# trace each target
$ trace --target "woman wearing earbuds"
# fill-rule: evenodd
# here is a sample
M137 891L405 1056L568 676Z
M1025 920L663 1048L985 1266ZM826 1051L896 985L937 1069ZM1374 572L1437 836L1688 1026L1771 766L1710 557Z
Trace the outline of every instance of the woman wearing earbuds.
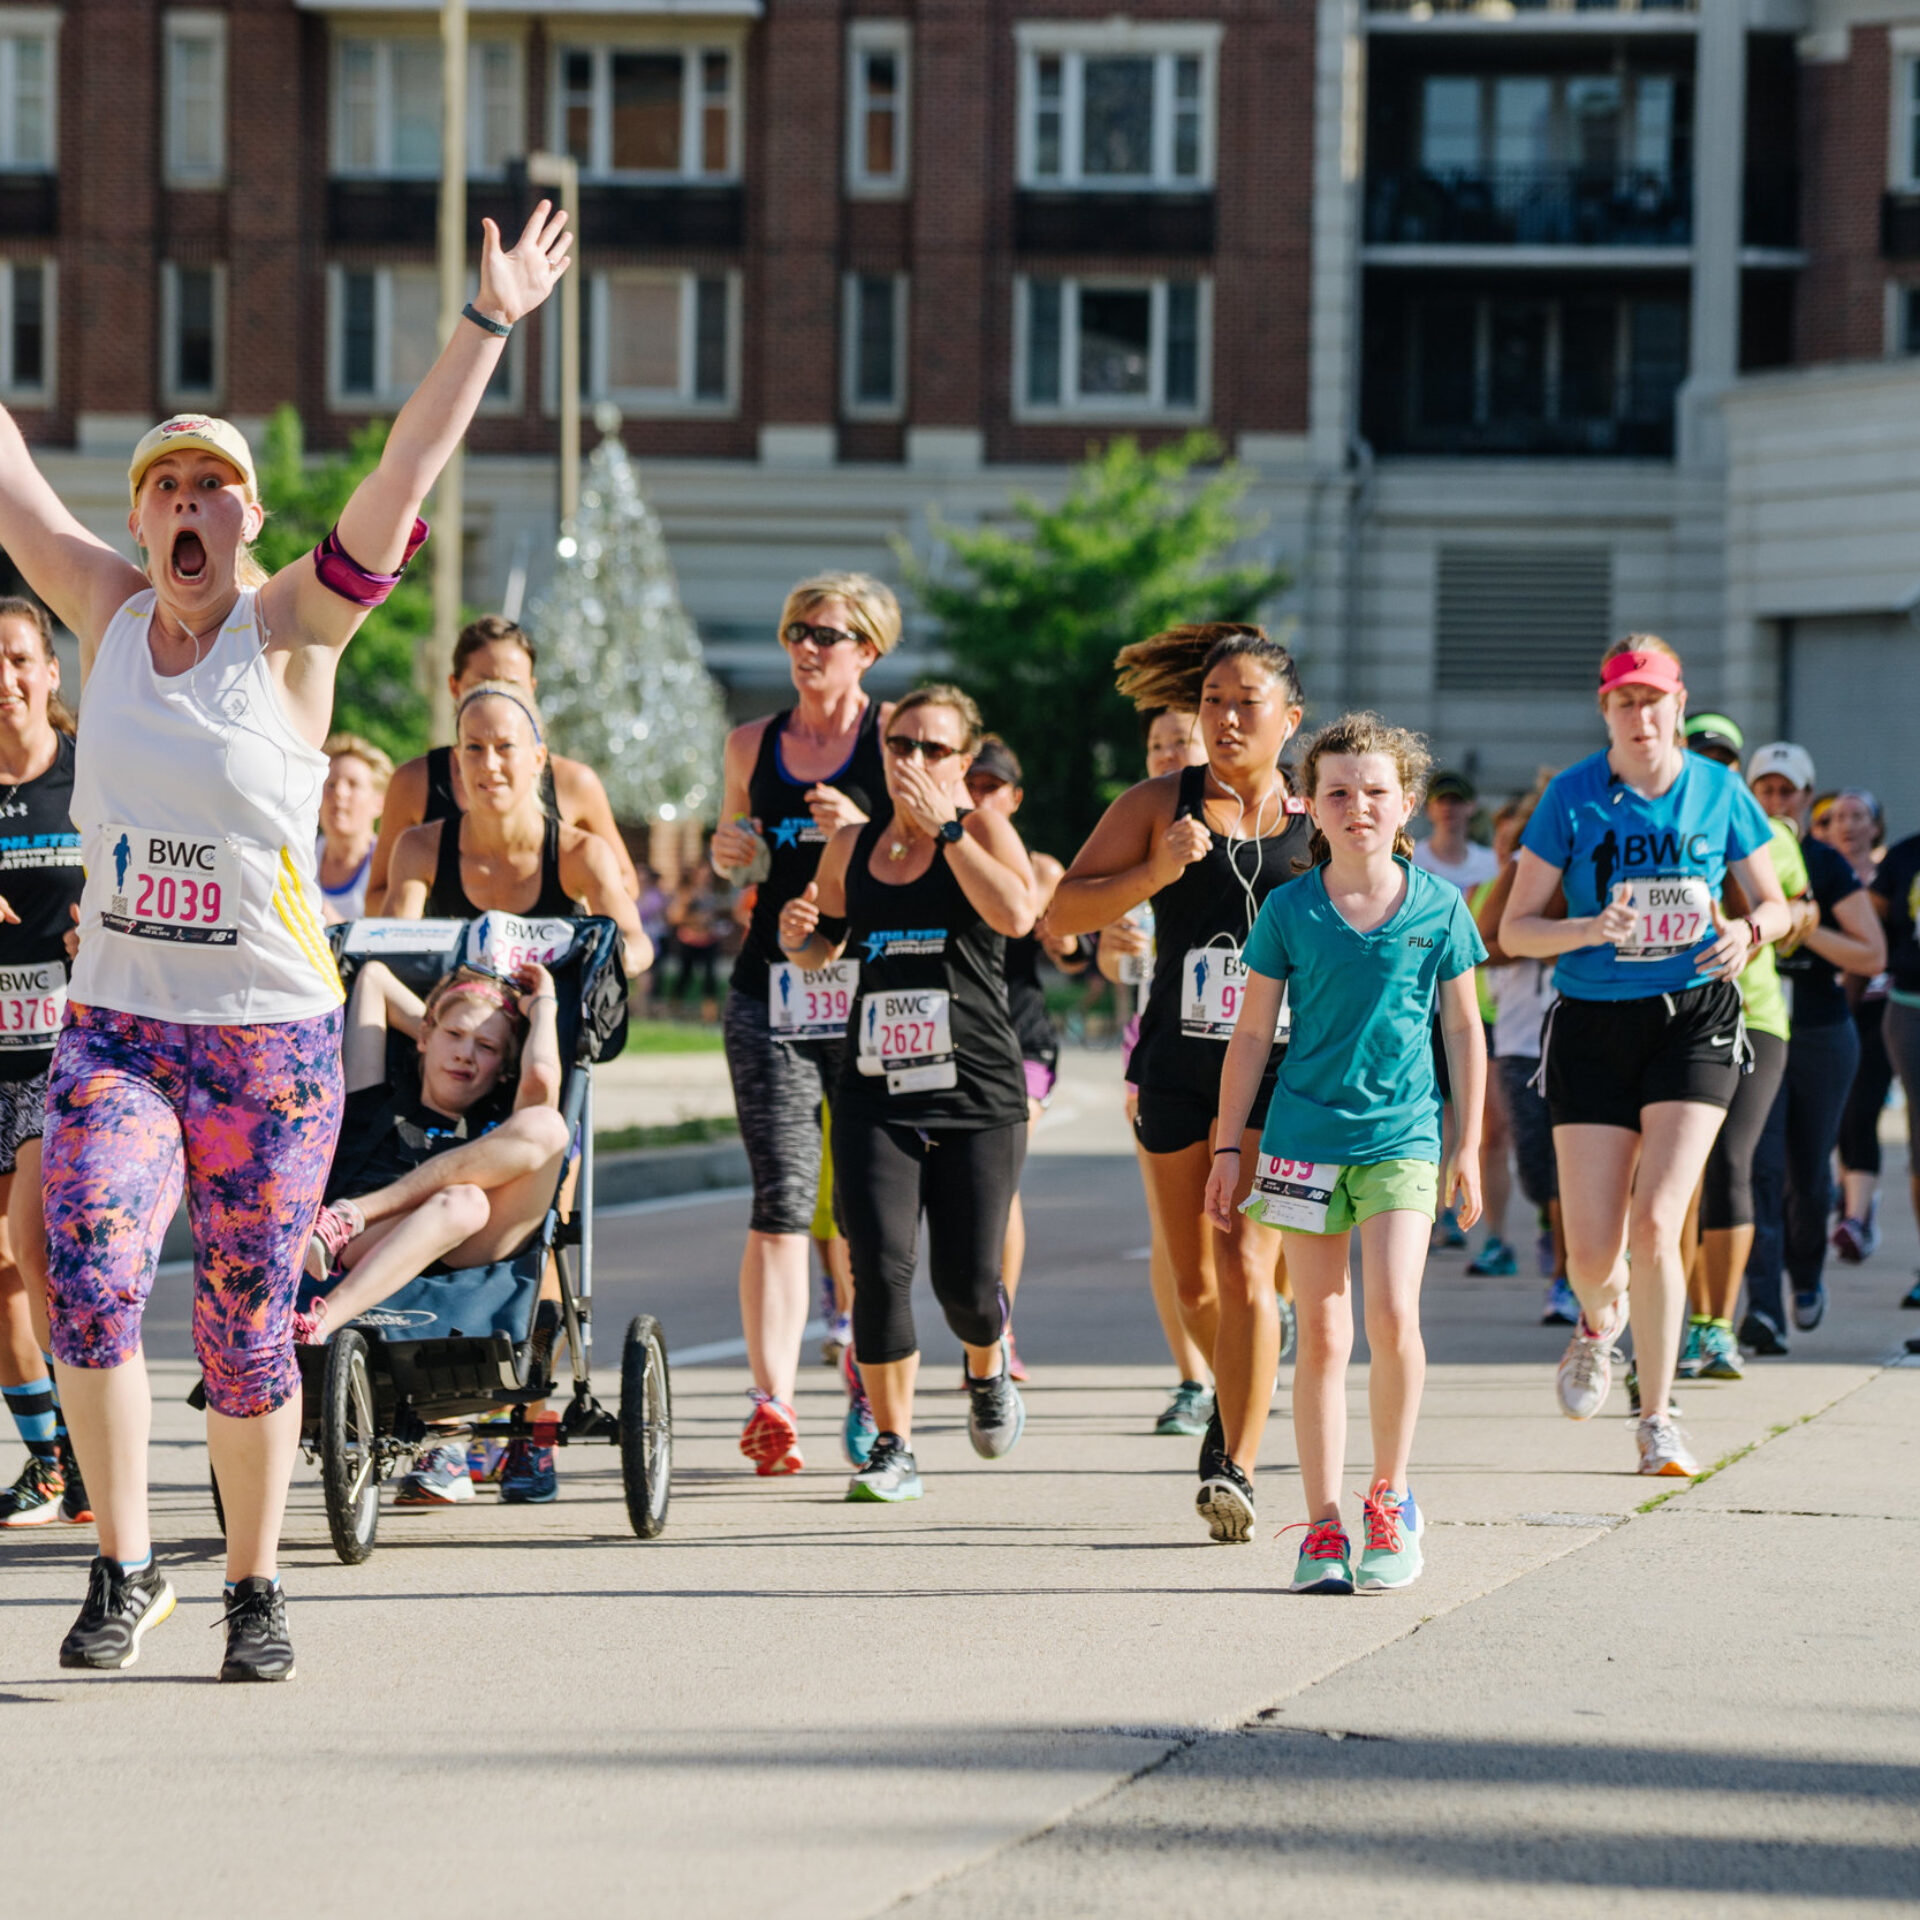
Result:
M225 1680L287 1680L295 1669L276 1569L278 1535L302 1417L293 1342L293 1296L340 1124L342 992L322 931L314 849L339 655L426 534L416 512L473 417L515 322L542 303L567 265L570 237L543 201L510 252L492 221L483 222L479 292L433 367L397 416L381 457L318 549L267 579L248 552L264 518L247 441L225 420L178 415L141 439L128 472L138 570L76 521L37 468L13 419L0 411L0 544L80 643L84 695L71 808L86 862L79 945L50 1079L43 1161L51 1324L60 1395L100 1529L85 1602L60 1651L64 1667L123 1669L176 1602L149 1544L146 1473L150 1404L139 1333L164 1227L185 1184L195 1246L194 1335L208 1399L208 1448L224 1502L227 1539Z
M1188 1328L1214 1369L1217 1406L1201 1448L1196 1506L1216 1542L1247 1542L1254 1524L1252 1478L1272 1396L1280 1343L1275 1281L1280 1240L1237 1213L1212 1248L1217 1295L1209 1294L1202 1207L1216 1149L1242 1146L1239 1201L1249 1193L1281 1048L1274 1047L1239 1139L1216 1140L1221 1071L1246 976L1239 954L1267 895L1307 866L1310 835L1304 804L1292 796L1277 761L1301 720L1303 694L1291 655L1256 627L1219 623L1175 628L1122 650L1118 686L1138 707L1197 710L1207 761L1140 783L1114 801L1056 889L1047 924L1056 936L1094 932L1151 900L1158 957L1128 1072L1139 1088L1135 1129Z
M927 1215L931 1284L965 1352L971 1444L989 1460L1010 1452L1024 1428L1024 1406L1010 1375L1001 1253L1026 1149L1027 1097L1021 1045L1008 1013L1003 943L1032 929L1037 895L1032 868L1017 832L997 810L968 807L965 777L983 732L975 703L956 687L935 685L911 692L892 709L884 733L887 811L838 829L823 853L816 879L781 909L779 943L793 964L814 970L856 951L862 968L832 1098L832 1146L838 1207L853 1262L853 1349L878 1432L847 1490L850 1501L918 1499L922 1488L911 1448L914 1389L919 1359L910 1302L922 1211Z

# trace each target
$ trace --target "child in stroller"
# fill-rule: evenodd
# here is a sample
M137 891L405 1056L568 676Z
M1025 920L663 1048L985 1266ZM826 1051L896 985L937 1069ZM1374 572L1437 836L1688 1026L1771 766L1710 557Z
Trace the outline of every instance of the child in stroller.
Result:
M523 965L510 979L473 965L455 966L422 1000L375 959L360 967L349 1004L344 1046L346 1105L341 1137L308 1253L308 1273L331 1285L297 1321L297 1337L313 1345L424 1274L463 1269L508 1257L533 1234L551 1203L571 1140L559 1109L563 1080L554 982L544 966ZM452 1444L432 1447L398 1486L398 1505L441 1505L473 1497L465 1448ZM550 1449L520 1445L524 1457L504 1463L503 1498L551 1500L556 1493ZM412 1049L390 1044L395 1032L414 1042Z

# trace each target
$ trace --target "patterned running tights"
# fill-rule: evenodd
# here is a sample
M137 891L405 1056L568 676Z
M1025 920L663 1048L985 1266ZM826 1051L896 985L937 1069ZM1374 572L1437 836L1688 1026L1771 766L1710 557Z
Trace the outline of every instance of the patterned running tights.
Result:
M74 1005L57 1043L49 1083L43 1159L53 1353L67 1366L105 1370L134 1354L165 1231L185 1188L194 1246L193 1336L210 1408L238 1419L270 1414L300 1389L291 1326L295 1290L339 1130L342 1102L340 1011L288 1023L192 1026Z

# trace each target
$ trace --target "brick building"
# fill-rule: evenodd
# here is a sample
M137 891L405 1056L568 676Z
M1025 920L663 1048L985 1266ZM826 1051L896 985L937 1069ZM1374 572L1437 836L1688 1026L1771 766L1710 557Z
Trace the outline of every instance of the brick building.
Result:
M995 515L1014 486L1046 494L1091 438L1208 426L1257 473L1254 502L1298 577L1290 602L1316 703L1378 702L1501 781L1587 745L1592 654L1629 624L1669 632L1688 654L1695 690L1771 730L1828 725L1817 701L1842 656L1904 675L1920 503L1902 489L1920 449L1913 350L1920 347L1920 0L1132 0L796 0L578 0L563 12L471 0L469 210L513 217L512 160L539 146L573 151L585 170L582 270L586 390L619 406L712 656L743 706L763 706L781 675L767 626L788 580L828 563L892 571L895 536L928 552L933 522ZM117 533L126 449L166 409L205 404L251 424L291 398L323 447L399 403L433 353L440 74L434 8L401 0L74 1L58 10L0 2L0 389L77 509ZM496 601L516 571L539 583L554 537L556 342L546 314L520 329L470 442L466 546L470 598ZM1830 522L1852 547L1812 550Z

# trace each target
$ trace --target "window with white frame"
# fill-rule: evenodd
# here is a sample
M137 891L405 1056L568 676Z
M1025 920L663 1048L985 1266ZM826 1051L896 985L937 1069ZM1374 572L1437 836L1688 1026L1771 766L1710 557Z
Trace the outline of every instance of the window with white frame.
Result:
M1216 72L1219 29L1215 25L1151 26L1119 24L1017 29L1020 47L1019 181L1023 186L1095 190L1196 190L1211 185L1214 173Z
M441 47L435 39L405 37L353 36L337 39L334 49L333 171L339 176L436 178L441 169ZM526 148L520 49L515 42L477 38L469 44L468 169L471 176L496 175Z
M0 261L0 392L11 402L45 405L52 402L53 388L55 266L49 261Z
M589 174L668 179L723 179L739 174L739 60L729 47L678 44L653 46L562 46L556 54L555 141Z
M346 410L384 409L402 404L427 373L439 351L439 284L436 269L423 266L333 268L331 294L333 345L330 386L333 403ZM486 392L482 409L512 406L517 396L520 340L510 340Z
M906 376L906 342L907 276L898 274L855 274L846 275L843 376L843 410L851 418L898 419L904 411Z
M224 385L225 305L225 273L220 266L165 264L162 271L162 388L169 405L212 405L219 400Z
M220 186L224 178L226 82L226 15L195 10L173 10L165 18L165 151L167 184L180 187Z
M1027 278L1016 281L1017 414L1025 419L1078 415L1120 418L1147 416L1202 418L1208 407L1211 285L1207 280Z
M56 150L56 112L55 15L16 15L10 11L0 17L0 169L47 171L54 169Z
M910 26L902 20L865 20L852 22L848 29L849 73L847 191L857 197L887 197L905 194L908 184L910 89Z
M738 275L615 268L589 276L580 305L582 334L582 380L588 400L609 400L635 411L661 413L722 413L733 409L737 381ZM548 355L550 392L557 391L557 333L547 330L555 348Z

